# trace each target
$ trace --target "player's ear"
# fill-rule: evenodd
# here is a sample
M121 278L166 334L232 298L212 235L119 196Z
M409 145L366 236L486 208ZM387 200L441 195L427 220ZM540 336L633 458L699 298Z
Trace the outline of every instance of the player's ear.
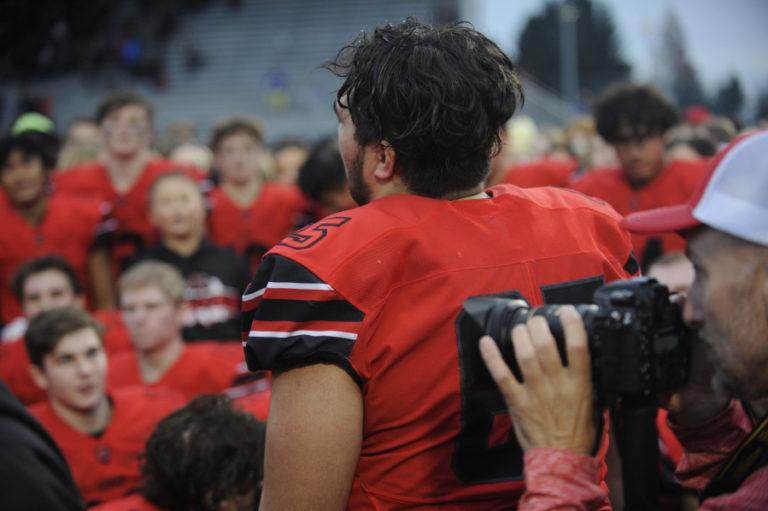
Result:
M389 181L394 177L396 165L396 153L394 148L386 141L381 141L375 148L377 162L373 172L375 178L380 181Z
M48 380L43 371L40 367L34 364L30 364L29 369L32 379L38 387L42 389L47 391L49 384Z

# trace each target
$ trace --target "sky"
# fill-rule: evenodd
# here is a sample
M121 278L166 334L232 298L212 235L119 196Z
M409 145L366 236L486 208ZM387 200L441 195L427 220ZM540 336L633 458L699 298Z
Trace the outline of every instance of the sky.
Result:
M708 94L714 93L733 74L739 77L746 96L747 107L753 106L759 92L768 90L768 0L592 0L607 7L617 28L622 55L633 65L633 79L640 81L651 80L654 75L654 53L659 46L660 30L670 10L674 10L681 25L688 56L697 71L703 87ZM491 37L514 58L518 38L528 18L542 11L547 0L466 0L466 17L479 29Z

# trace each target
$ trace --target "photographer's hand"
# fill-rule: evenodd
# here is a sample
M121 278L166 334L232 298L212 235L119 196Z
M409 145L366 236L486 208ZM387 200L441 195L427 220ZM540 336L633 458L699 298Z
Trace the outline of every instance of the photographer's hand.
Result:
M493 339L487 336L480 339L480 351L491 375L503 394L510 413L517 438L524 451L539 447L562 448L588 454L592 452L596 439L596 430L593 417L593 391L591 379L591 365L587 342L587 335L580 317L572 306L562 308L560 317L565 335L568 367L563 366L553 337L544 318L532 317L525 326L517 325L512 334L516 359L521 369L524 383L518 382L503 359Z

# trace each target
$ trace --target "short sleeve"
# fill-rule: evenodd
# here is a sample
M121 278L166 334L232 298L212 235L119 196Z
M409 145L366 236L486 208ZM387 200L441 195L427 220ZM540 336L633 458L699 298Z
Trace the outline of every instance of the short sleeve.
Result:
M354 346L365 314L341 296L338 291L300 264L277 254L271 254L264 259L242 298L243 322L242 334L246 360L250 370L280 370L319 363L330 363L341 367L360 385L361 379L350 362L350 355Z

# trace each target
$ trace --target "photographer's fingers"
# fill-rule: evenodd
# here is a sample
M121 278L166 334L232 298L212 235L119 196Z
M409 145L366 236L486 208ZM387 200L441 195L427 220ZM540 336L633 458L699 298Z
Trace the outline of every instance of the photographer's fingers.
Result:
M495 341L489 336L482 336L479 342L479 349L484 362L492 378L501 391L509 408L516 401L515 397L521 386L505 362Z
M582 375L587 379L591 379L591 361L589 352L588 339L587 333L580 315L573 306L564 306L561 310L560 319L565 338L567 358L569 369L577 374Z
M534 333L531 329L531 323L536 324L537 321L528 320L527 325L517 325L513 328L512 333L513 346L516 360L524 382L529 387L541 380L543 371L534 339ZM536 319L543 320L543 318L533 318ZM544 326L546 327L546 321Z
M563 364L557 348L556 342L552 334L547 321L544 317L537 316L528 319L527 325L531 340L533 345L540 369L547 375L557 374L557 371L562 370Z

